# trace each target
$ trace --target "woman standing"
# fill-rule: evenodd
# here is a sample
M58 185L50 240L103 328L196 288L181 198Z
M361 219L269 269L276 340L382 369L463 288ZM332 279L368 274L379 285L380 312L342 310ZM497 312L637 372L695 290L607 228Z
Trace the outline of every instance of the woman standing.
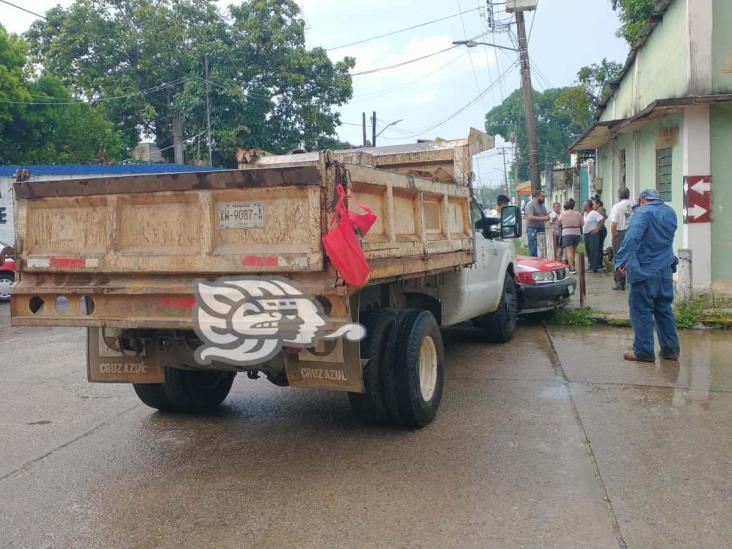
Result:
M565 250L571 274L576 274L575 262L576 249L580 242L581 238L581 231L583 224L583 219L581 214L574 210L574 206L573 201L567 201L564 205L564 210L560 216L558 222L561 232L561 247Z

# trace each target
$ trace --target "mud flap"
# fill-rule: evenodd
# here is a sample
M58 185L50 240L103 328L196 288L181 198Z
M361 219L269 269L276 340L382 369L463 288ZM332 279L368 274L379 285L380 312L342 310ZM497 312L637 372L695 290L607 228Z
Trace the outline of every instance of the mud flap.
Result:
M87 328L87 370L89 382L116 383L163 383L165 379L164 370L161 365L159 352L156 345L146 345L140 353L122 352L117 348L116 339L117 330L107 330L104 334L101 328Z
M309 387L360 393L364 391L359 342L351 342L342 338L332 341L320 340L315 348L301 351L296 354L283 353L288 381L291 386Z

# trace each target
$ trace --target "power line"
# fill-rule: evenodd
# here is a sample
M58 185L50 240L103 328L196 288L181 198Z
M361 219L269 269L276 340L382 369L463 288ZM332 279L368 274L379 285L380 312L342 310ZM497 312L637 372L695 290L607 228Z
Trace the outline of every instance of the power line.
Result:
M24 101L0 100L0 103L10 104L31 105L52 105L91 104L103 102L108 102L127 99L132 97L154 93L179 84L190 78L182 78L170 82L161 84L148 89L129 93L124 95L108 97L101 97L87 100L79 99L60 101ZM59 99L48 96L47 99ZM42 99L37 97L37 99Z
M382 89L353 96L352 99L356 99L388 94L395 90L400 89L405 86L421 81L452 65L470 53L468 48L456 57L452 58L444 64L439 66L433 70L413 80L403 82L391 87Z
M465 11L422 23L382 34L373 36L349 43L325 49L327 51L332 51L356 45L359 45L374 40L391 36L440 22L473 12L478 10L475 8Z
M485 89L469 102L465 105L444 119L424 127L411 130L417 132L411 135L403 136L400 139L409 139L417 137L435 129L450 121L475 104L483 97L518 65L518 63L514 62L494 81Z
M49 20L45 16L38 13L32 11L28 9L10 2L6 0L0 0L3 3L18 9L27 13L35 16L45 20Z
M530 42L533 30L534 25L536 18L539 5L539 0L537 0L537 3L535 8L533 12L532 20L529 31L528 42Z
M472 57L472 53L468 47L469 61L470 65L476 87L476 90L480 91L480 86ZM467 41L468 38L464 19L462 15L460 17L464 37ZM456 0L458 10L462 11L462 8L460 4L460 0Z
M453 46L422 56L398 63L391 65L376 68L349 74L352 77L366 75L397 68L423 60L452 50L457 48L459 46Z
M354 73L350 73L351 77L371 74L400 67L420 61L455 49L462 46L460 45L451 45L453 46L421 56L391 65L366 70ZM484 35L480 34L468 39L470 40L474 40L482 37Z

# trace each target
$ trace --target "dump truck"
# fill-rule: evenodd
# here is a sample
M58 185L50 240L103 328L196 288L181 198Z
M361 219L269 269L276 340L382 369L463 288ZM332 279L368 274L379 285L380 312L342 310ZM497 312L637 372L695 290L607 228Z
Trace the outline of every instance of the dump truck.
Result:
M520 211L514 207L503 208L501 219L488 219L472 194L472 155L494 147L492 137L473 129L465 140L424 142L413 145L272 155L257 151L241 151L237 170L49 181L19 181L14 184L17 280L12 290L11 315L14 326L63 326L87 328L87 373L89 382L131 383L142 402L164 412L199 413L221 405L239 372L254 380L262 376L279 386L326 388L346 392L356 417L367 422L419 428L433 420L442 398L445 360L441 328L469 321L484 331L486 342L506 342L513 336L519 299L512 239L521 235ZM361 286L348 285L334 267L322 242L338 221L332 217L340 199L352 213L370 209L372 225L365 234L357 234L358 249L368 265L368 277Z

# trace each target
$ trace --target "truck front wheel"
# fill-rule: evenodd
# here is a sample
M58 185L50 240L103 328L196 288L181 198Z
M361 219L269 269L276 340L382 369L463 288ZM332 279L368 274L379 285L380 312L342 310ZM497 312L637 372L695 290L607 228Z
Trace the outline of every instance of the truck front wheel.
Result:
M133 388L142 402L148 406L165 412L194 413L206 412L217 408L227 396L233 383L236 372L189 370L185 370L173 368L165 368L165 382L161 384L133 384Z
M505 343L511 341L516 326L518 310L518 303L516 286L514 281L510 274L506 273L503 290L500 302L497 310L490 314L486 315L484 322L484 328L489 342L496 343Z

